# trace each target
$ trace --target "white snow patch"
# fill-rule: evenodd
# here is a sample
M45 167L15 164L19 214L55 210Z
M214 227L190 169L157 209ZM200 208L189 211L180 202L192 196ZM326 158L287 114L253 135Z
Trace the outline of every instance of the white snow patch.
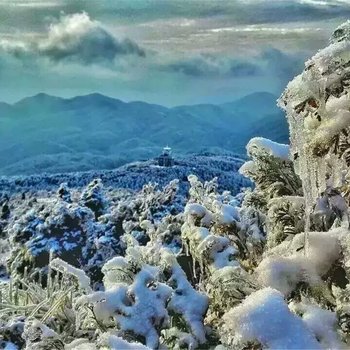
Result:
M322 309L322 308L315 304L302 302L300 303L291 303L290 307L295 313L302 314L302 318L305 323L309 329L313 332L322 345L324 349L332 350L336 350L345 349L345 344L342 343L338 334L336 331L337 319L336 313L329 310Z
M144 344L132 342L130 343L126 341L120 337L112 335L111 334L108 338L108 343L110 347L111 350L148 350L152 349L148 347L143 345Z
M76 268L59 258L54 258L50 263L51 268L55 270L75 276L78 280L80 287L84 289L89 292L91 291L90 283L90 279L83 270Z
M321 347L312 333L306 326L302 320L290 311L281 293L271 288L265 288L254 293L247 297L242 304L232 309L224 315L224 331L227 331L229 337L234 334L232 340L233 346L247 342L257 341L264 347L271 349L306 349L321 349Z
M278 143L265 138L259 137L253 137L248 143L246 147L247 151L247 154L250 155L254 153L257 149L266 151L269 154L274 157L279 158L283 160L289 160L289 145L284 144L280 144Z
M305 257L304 250L304 233L296 234L292 241L285 241L269 251L267 256L263 259L256 270L258 280L260 284L274 288L286 295L293 291L296 286L299 282L305 282L314 287L321 282L321 276L328 271L331 266L339 257L340 250L339 235L345 230L341 229L336 229L326 232L309 232L309 239L308 253Z

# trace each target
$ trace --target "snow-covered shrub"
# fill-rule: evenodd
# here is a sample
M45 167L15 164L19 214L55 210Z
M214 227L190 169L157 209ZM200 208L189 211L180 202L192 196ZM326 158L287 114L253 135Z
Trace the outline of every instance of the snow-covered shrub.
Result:
M267 243L269 248L271 248L282 242L289 237L292 237L296 234L304 231L305 225L305 205L303 197L295 196L284 196L271 199L268 203L268 210L266 222L268 235L267 236Z
M16 216L12 217L9 223L7 230L10 242L13 248L9 264L11 270L19 273L23 273L24 266L28 266L32 268L42 268L47 266L50 251L75 266L81 266L85 264L97 254L101 254L102 250L97 244L103 236L108 242L109 255L115 254L122 251L118 240L105 226L95 221L95 215L90 209L76 202L66 201L59 197L47 199L43 199L39 202L34 204L31 210L18 217Z
M71 193L70 191L67 183L62 183L59 187L57 191L58 196L63 200L67 202L71 202Z
M240 236L245 238L245 245L246 255L249 257L246 261L249 265L256 266L259 261L260 261L266 241L266 215L260 210L252 206L248 206L245 202L240 209Z
M60 349L64 350L64 342L60 338L58 334L48 327L42 323L37 320L33 319L33 320L28 319L25 323L23 332L22 337L26 343L25 350L29 350L31 349L35 350L56 349Z
M158 327L161 327L169 322L169 316L165 306L166 301L170 298L171 292L171 288L163 283L159 283L156 276L157 272L149 266L145 265L136 275L134 281L130 286L117 284L114 288L109 289L103 292L101 291L85 297L80 302L92 304L93 313L98 321L108 325L111 319L115 319L121 330L126 332L131 331L136 334L144 337L146 345L152 348L158 347L159 341Z
M280 244L271 250L267 251L264 258L255 271L257 281L262 285L271 287L276 289L283 293L286 297L291 296L296 298L305 292L317 300L322 305L334 305L335 302L328 284L325 281L329 276L332 269L339 260L341 256L340 239L349 233L336 229L333 231L327 232L310 232L308 239L308 251L305 255L305 237L304 233L297 234L291 241L285 241ZM337 284L335 279L330 283Z
M206 320L215 326L222 324L222 317L225 312L240 303L248 295L255 291L260 287L258 285L254 280L247 272L240 267L226 266L226 267L216 270L208 279L206 283L206 292L210 299L209 311Z
M107 262L102 270L105 275L104 280L105 291L99 291L83 297L77 301L77 305L91 305L96 320L107 329L118 326L124 336L130 331L135 336L144 336L146 346L156 348L159 343L160 331L169 327L171 314L176 318L180 317L187 325L185 330L177 329L182 335L186 334L195 343L202 344L206 342L206 335L203 320L208 304L207 297L194 289L188 281L186 275L171 252L159 246L154 247L149 244L143 247L137 245L128 249L125 257L116 257Z
M217 192L216 180L202 183L193 175L189 180L191 184L189 201L184 210L185 215L182 230L182 240L185 247L185 252L192 260L192 283L199 283L206 292L210 299L208 312L206 318L211 325L218 327L222 322L222 316L226 310L241 302L245 297L258 288L246 271L255 263L255 253L261 249L261 236L255 230L254 226L258 225L254 217L249 216L247 211L241 217L241 209L237 207L239 200L233 197L227 192L221 194Z
M69 189L67 184L61 184L56 193L46 193L34 195L24 199L15 197L11 198L10 204L17 207L6 221L2 220L5 240L9 240L11 248L8 266L12 273L23 274L25 265L28 270L47 267L50 252L77 267L84 267L96 282L101 281L101 268L106 261L117 254L123 254L126 247L122 237L125 233L133 235L141 244L146 244L152 237L152 230L159 239L178 251L181 247L180 228L182 223L181 218L176 216L180 211L182 197L177 195L177 180L173 181L163 189L159 189L156 185L147 185L139 192L126 195L104 189L100 180L94 180L84 190Z
M59 259L55 259L50 261L48 268L47 282L44 288L40 282L34 282L34 276L26 273L20 278L14 278L8 283L2 283L0 286L1 303L0 316L1 321L0 332L0 337L5 341L11 342L20 349L64 349L64 341L78 337L80 333L75 326L79 317L74 310L74 302L75 298L91 290L88 284L89 279L83 271L74 267ZM92 336L93 332L88 332Z
M303 228L302 198L298 198L302 194L301 187L301 183L294 171L293 167L293 163L289 158L289 146L277 143L260 137L256 137L249 141L247 145L247 154L251 159L242 165L240 172L249 178L254 182L255 186L254 190L248 189L245 194L241 209L242 227L247 238L247 246L255 263L258 263L263 250L264 245L267 238L268 246L272 246L284 240L288 236L300 232Z
M240 169L240 173L249 178L254 182L255 188L252 195L245 198L245 201L249 201L249 205L253 205L266 211L266 206L269 199L286 195L291 196L301 194L301 184L299 179L294 172L292 161L288 159L289 151L289 146L280 144L261 138L254 138L247 144L247 154L251 159L242 165Z
M217 192L216 180L202 184L195 176L189 178L191 185L189 193L191 197L184 210L185 216L185 221L182 227L182 239L185 246L186 254L190 255L193 259L193 263L194 277L197 273L196 268L196 263L198 263L202 277L211 272L226 266L239 266L236 257L239 253L239 245L244 251L244 243L239 233L239 214L236 207L228 203L229 198L228 194L220 195Z
M104 213L106 204L106 199L104 198L103 187L101 179L95 179L89 184L87 186L81 195L81 200L85 206L89 208L94 212L96 219Z

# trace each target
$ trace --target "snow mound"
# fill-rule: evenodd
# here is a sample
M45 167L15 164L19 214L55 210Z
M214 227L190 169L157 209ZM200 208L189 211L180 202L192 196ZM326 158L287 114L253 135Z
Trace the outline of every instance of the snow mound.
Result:
M242 304L232 309L224 315L225 324L224 328L227 332L227 337L230 341L232 348L237 348L240 344L248 342L257 342L269 349L309 349L321 349L320 345L311 331L306 326L302 320L290 311L281 293L271 288L264 288L252 294L246 298Z
M289 145L281 144L262 137L253 137L248 143L246 148L247 150L247 154L250 155L254 153L256 149L258 149L266 151L271 156L285 160L289 160Z
M338 236L345 233L343 229L337 229L327 232L309 232L309 238L308 255L304 254L304 233L296 234L292 241L285 241L273 249L269 251L256 270L257 278L260 284L264 286L268 286L276 289L287 296L297 287L298 283L303 282L315 287L322 284L321 276L327 272L335 261L339 258L340 248Z

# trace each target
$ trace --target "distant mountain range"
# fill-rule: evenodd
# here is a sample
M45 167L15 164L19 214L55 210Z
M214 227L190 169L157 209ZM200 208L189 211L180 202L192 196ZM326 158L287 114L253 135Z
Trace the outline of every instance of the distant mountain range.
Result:
M220 105L208 104L181 106L171 108L143 102L125 102L99 94L93 94L67 99L41 94L26 98L12 105L0 102L0 175L29 174L48 172L49 173L98 169L112 169L131 161L146 159L157 156L165 145L172 147L175 154L184 154L206 152L218 154L245 154L245 146L251 137L256 136L267 137L278 142L288 142L288 127L282 112L276 106L276 96L266 92L259 92L247 96L233 102Z

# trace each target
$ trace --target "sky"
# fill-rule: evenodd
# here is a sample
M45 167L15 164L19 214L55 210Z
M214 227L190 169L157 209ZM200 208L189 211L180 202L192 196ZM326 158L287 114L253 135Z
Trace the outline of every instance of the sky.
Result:
M280 95L289 80L302 70L304 61L326 45L333 30L350 17L350 0L143 0L0 0L0 100L11 103L40 92L65 97L87 94L97 92L127 101L138 100L170 106L187 104L228 102L257 91L266 91Z

